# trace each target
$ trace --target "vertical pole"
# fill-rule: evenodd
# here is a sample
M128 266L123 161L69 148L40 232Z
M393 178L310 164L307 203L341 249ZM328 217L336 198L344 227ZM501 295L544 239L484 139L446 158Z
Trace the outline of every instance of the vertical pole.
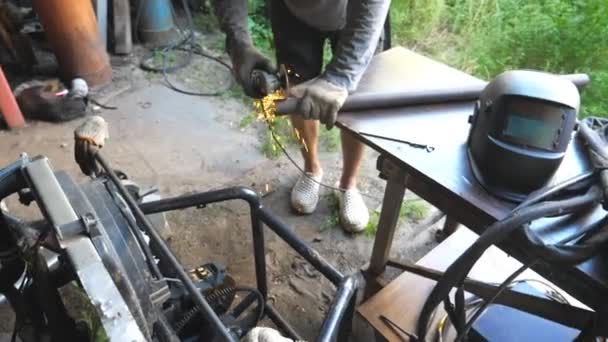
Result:
M406 188L406 174L387 159L384 159L382 172L388 177L380 215L377 232L375 238L369 268L370 275L376 276L382 274L387 263L397 223L399 218L399 214Z
M257 286L265 301L268 293L267 282L265 252L265 244L263 226L262 222L258 214L258 208L251 207L252 230L254 254L254 258Z
M117 54L129 54L132 50L132 32L129 0L113 0L113 17L114 39L114 52Z
M13 129L22 127L25 125L25 121L6 78L4 74L1 65L0 67L0 111L3 115L6 122L9 128Z

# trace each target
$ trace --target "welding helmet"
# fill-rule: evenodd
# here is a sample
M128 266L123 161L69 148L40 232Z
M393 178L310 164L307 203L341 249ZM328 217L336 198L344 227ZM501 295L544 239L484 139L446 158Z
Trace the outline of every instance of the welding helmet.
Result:
M580 96L577 88L571 81L552 74L533 71L508 71L498 76L484 88L475 106L474 114L468 118L471 126L467 143L468 157L474 176L487 191L498 197L517 202L522 201L529 193L542 187L550 180L558 168L564 156L576 125L576 119L580 103Z

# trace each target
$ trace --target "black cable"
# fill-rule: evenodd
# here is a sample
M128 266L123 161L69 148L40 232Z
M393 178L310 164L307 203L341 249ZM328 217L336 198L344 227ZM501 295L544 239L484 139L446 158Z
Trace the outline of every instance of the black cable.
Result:
M545 244L541 237L528 227L524 227L524 235L526 238L526 242L538 256L555 263L572 264L576 264L588 259L596 253L598 249L605 245L608 241L608 230L606 226L607 219L606 217L596 225L592 226L587 233L600 229L600 231L593 234L584 242L580 242L576 244L567 244L563 243L553 244Z
M489 299L483 302L478 308L473 315L466 324L455 340L456 342L463 341L472 327L474 323L478 320L481 315L511 284L516 278L526 270L534 265L538 262L538 259L528 264L523 265L509 276L498 288L494 295Z
M288 152L278 138L270 121L269 116L264 106L261 106L264 115L264 119L267 124L268 129L272 138L274 142L295 168L303 175L313 182L317 184L322 187L335 191L344 192L348 190L346 189L329 185L321 182L317 180L312 177L301 167L298 164ZM365 193L359 192L361 196L376 200L377 201L382 202L382 199Z
M474 265L488 247L505 239L510 233L519 228L524 224L542 217L560 214L568 214L585 208L600 201L602 194L598 188L593 187L584 195L565 200L544 202L514 211L504 219L489 226L481 236L447 269L442 278L435 286L425 302L418 321L417 334L421 340L425 339L430 316L440 302L447 296L455 285L461 283Z
M455 293L455 307L456 317L457 321L453 323L457 328L458 332L464 331L466 320L465 306L464 289L462 282Z
M589 180L595 175L595 171L589 171L584 173L577 175L569 179L563 181L548 188L541 189L536 191L532 193L527 197L525 201L521 202L514 210L520 209L550 198L551 197L558 194L563 191L576 185Z
M229 77L228 84L219 91L207 92L196 92L182 89L178 87L169 80L168 74L186 67L191 64L193 55L197 55L214 61L228 69L232 74L232 67L228 64L219 58L203 52L202 46L194 41L194 26L192 14L186 0L182 0L182 5L186 13L186 17L188 22L187 35L182 39L176 43L163 47L155 49L143 56L140 65L140 69L151 72L162 73L166 85L171 89L177 92L187 95L205 97L220 96L231 88L233 83L232 77ZM181 51L187 53L186 59L177 65L168 67L166 54L172 51ZM146 62L154 57L159 52L162 57L162 67L150 66ZM143 5L147 0L140 0L140 4L136 16L136 31L140 20L143 9Z

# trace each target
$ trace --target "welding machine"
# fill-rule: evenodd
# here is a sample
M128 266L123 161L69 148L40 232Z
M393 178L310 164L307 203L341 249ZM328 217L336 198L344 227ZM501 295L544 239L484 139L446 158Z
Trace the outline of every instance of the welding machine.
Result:
M498 76L484 88L475 106L474 114L468 118L471 126L467 143L468 157L474 176L487 191L498 197L516 202L522 201L529 193L542 187L549 181L560 165L572 137L580 104L580 97L577 87L570 81L556 75L533 71L508 71Z

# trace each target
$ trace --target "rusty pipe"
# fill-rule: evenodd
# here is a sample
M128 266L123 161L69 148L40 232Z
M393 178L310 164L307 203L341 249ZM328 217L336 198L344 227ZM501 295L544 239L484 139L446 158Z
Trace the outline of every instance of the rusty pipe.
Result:
M476 85L465 86L458 88L453 88L429 90L404 91L388 92L376 92L354 93L348 97L340 110L342 112L356 111L406 106L418 105L437 104L450 102L469 101L473 101L477 100L487 83L480 83ZM291 97L281 101L277 101L276 111L278 115L284 115L295 113L298 105L299 99ZM579 91L589 83L589 76L585 74L570 74L561 76L573 82L579 89Z
M111 80L112 72L105 48L99 36L96 18L91 1L75 0L33 0L33 7L40 18L41 22L50 45L58 61L61 77L65 80L70 80L79 77L85 79L89 86L95 87L106 84Z

